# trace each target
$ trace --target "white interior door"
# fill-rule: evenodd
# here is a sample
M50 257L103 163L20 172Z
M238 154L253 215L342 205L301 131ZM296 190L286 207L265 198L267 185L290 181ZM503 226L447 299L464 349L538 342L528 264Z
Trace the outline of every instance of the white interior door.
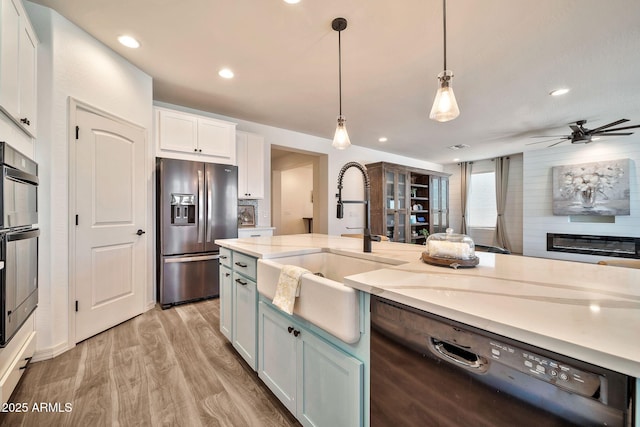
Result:
M144 131L139 128L77 108L77 138L75 142L75 183L76 216L75 245L76 339L78 342L142 313L146 280L146 234L137 234L139 230L146 231L145 205L146 196Z

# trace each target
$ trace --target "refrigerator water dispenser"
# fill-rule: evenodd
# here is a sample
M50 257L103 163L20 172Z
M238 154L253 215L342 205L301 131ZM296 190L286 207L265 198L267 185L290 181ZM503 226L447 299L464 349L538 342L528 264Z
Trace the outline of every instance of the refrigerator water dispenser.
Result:
M196 198L194 194L179 194L171 193L171 225L196 225Z

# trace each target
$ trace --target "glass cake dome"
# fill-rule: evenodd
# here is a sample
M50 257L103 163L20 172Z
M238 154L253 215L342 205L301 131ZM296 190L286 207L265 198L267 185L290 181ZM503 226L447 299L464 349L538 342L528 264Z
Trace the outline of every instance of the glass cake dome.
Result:
M452 228L447 228L445 233L438 233L430 235L427 240L426 245L427 249L425 254L432 258L441 259L462 260L467 261L476 259L475 252L475 246L472 238L467 235L454 233Z

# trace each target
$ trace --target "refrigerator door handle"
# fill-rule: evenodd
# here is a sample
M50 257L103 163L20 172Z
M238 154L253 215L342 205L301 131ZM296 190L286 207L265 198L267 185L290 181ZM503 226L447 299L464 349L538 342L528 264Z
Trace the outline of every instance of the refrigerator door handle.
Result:
M204 192L204 182L203 171L199 169L198 172L198 221L198 243L202 243L204 239L205 227L205 217Z
M180 263L187 262L206 261L218 259L220 258L220 255L208 255L206 256L196 256L184 257L170 258L166 258L164 259L164 263Z
M211 176L211 171L207 168L206 174L207 196L207 213L206 230L207 228L206 235L206 243L211 242L212 238L212 230L213 226L212 222L213 200L212 192L213 184Z

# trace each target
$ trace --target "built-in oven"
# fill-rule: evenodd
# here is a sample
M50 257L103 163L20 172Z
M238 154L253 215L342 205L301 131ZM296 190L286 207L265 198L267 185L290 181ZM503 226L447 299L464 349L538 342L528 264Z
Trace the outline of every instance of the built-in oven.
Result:
M37 228L38 218L38 207L37 194L38 190L37 163L20 153L4 142L0 142L0 307L2 311L0 315L0 347L4 347L36 308L38 300L38 238L41 231Z
M634 389L632 379L625 375L501 336L372 295L371 302L371 427L394 426L486 426L497 427L606 426L628 427L634 425Z
M37 191L39 182L37 175L37 164L5 143L0 141L0 163L2 178L0 189L0 229L10 229L22 227L29 227L38 222L38 212Z
M3 315L0 319L0 347L4 347L36 308L38 300L38 238L40 234L40 230L36 228L25 229L0 233L0 281L2 288L2 299L1 303Z

